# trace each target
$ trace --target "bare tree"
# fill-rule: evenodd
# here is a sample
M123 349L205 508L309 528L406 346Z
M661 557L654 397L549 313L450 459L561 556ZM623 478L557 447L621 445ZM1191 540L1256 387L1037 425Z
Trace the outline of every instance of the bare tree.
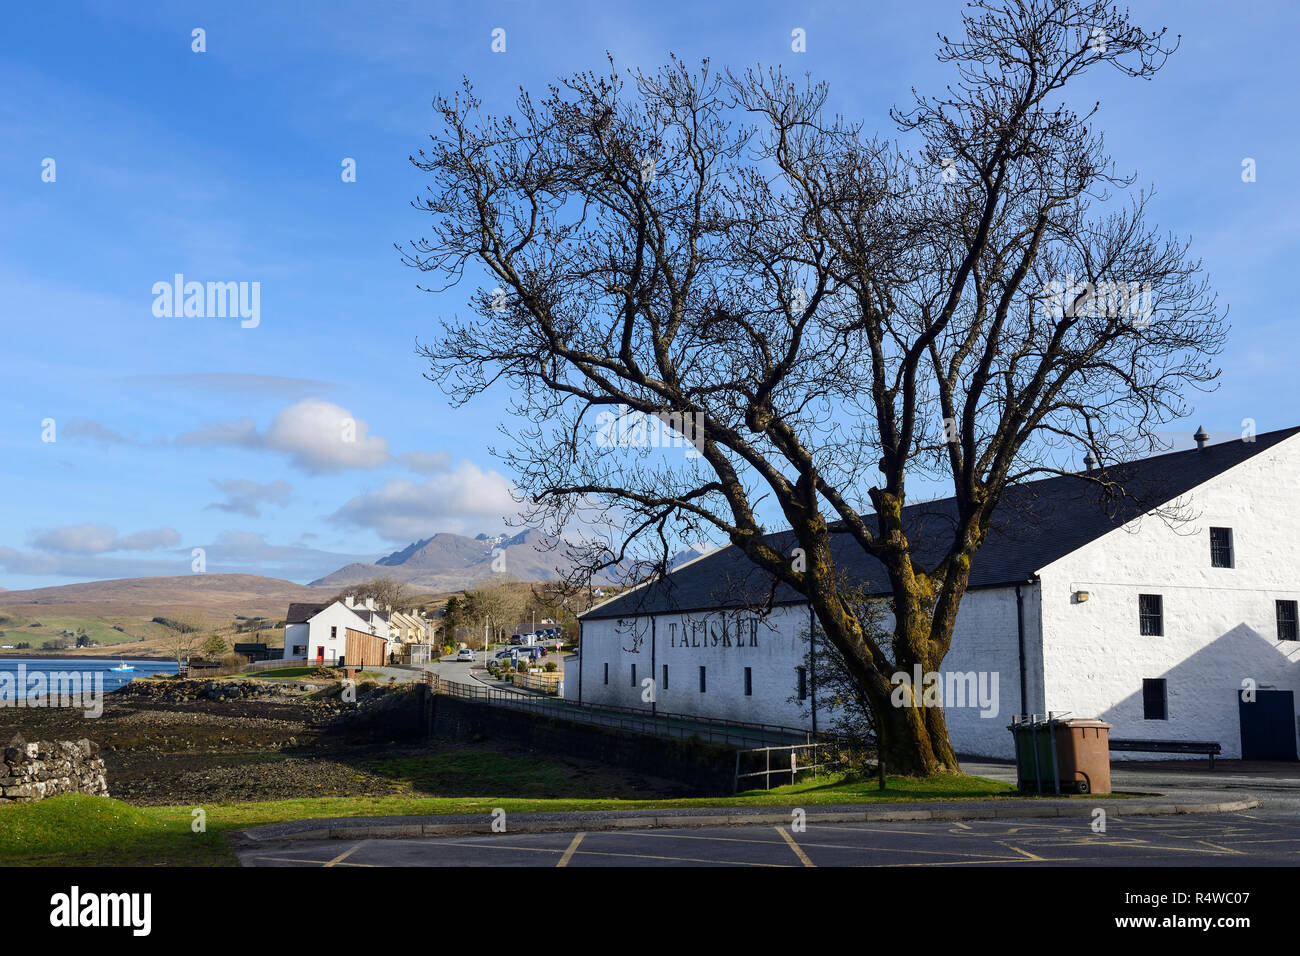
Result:
M516 626L521 619L527 597L526 586L507 580L492 579L484 582L480 587L465 592L462 613L465 619L477 626L478 639L482 642L485 632L494 640L503 639L507 629Z
M373 598L377 607L381 610L389 606L394 610L404 610L411 606L414 600L414 596L407 583L392 577L380 577L346 588L330 600L341 600L349 595L363 601L367 598Z
M168 619L169 632L163 639L164 647L172 658L180 665L185 664L198 654L207 638L206 636L210 623L206 616L196 611L177 613Z
M802 594L871 703L882 754L898 773L927 773L957 768L941 707L890 706L892 672L940 668L976 557L1005 488L1035 475L1065 473L1085 449L1104 465L1081 478L1126 493L1107 466L1158 445L1157 427L1185 414L1188 389L1212 387L1226 326L1186 243L1162 236L1147 221L1148 196L1115 170L1092 123L1096 107L1073 110L1067 93L1090 68L1113 68L1134 79L1151 79L1176 46L1100 0L1011 0L969 5L960 39L941 38L938 56L956 75L943 94L894 111L897 139L874 138L827 108L827 87L759 69L736 74L672 63L653 74L579 74L563 79L540 99L521 93L514 116L487 116L470 86L434 104L444 128L413 161L432 181L415 206L431 215L430 234L401 248L405 263L438 276L437 292L474 273L473 319L447 318L438 339L421 347L435 380L459 403L504 382L520 425L501 454L515 475L529 524L562 535L583 522L582 572L662 573L681 542L728 541L765 574ZM887 642L866 630L843 592L831 540L841 535L881 563L895 620ZM957 518L920 559L904 514L910 482L936 477L951 486ZM762 524L770 516L789 526L793 549L777 549Z

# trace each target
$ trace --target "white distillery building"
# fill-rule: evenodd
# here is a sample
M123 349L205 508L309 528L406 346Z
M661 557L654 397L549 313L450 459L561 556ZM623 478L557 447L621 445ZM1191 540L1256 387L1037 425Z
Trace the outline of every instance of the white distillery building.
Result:
M1102 501L1096 484L1063 475L1009 489L974 565L942 676L945 686L968 693L945 699L951 738L959 755L1013 757L1008 726L1014 714L1059 712L1111 722L1113 738L1219 742L1224 758L1297 759L1295 696L1300 684L1297 603L1300 599L1300 428L1294 428L1209 446L1199 431L1197 449L1157 456L1107 469L1143 504ZM799 594L780 585L766 613L757 612L771 591L771 581L730 545L682 566L661 581L633 589L582 614L579 666L566 670L565 696L586 702L812 729L827 727L827 710L807 672L811 608ZM925 559L926 530L951 526L952 500L948 499L908 507L909 537ZM873 586L887 581L882 567L843 535L836 547L839 566ZM786 531L769 537L786 554L794 543ZM653 703L642 700L647 676L655 679ZM1170 523L1154 509L1177 510L1184 520ZM1254 701L1242 700L1242 687L1255 688Z

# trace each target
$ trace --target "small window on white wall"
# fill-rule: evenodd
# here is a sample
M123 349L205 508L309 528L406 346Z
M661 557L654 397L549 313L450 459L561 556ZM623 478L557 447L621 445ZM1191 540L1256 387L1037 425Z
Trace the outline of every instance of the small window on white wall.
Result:
M1151 594L1139 594L1139 603L1140 635L1145 636L1163 636L1163 604L1161 595Z
M1211 553L1212 567L1225 568L1234 568L1233 541L1232 528L1210 527L1211 543Z
M1167 720L1167 685L1165 679L1143 679L1143 698L1144 720Z
M1298 630L1298 624L1297 601L1291 600L1276 600L1276 612L1278 639L1282 641L1297 641L1300 637Z

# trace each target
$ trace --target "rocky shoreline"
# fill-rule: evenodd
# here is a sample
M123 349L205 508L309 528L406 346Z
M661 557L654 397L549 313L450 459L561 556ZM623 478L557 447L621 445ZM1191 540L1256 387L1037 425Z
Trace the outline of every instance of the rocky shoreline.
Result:
M102 716L92 719L71 708L0 708L0 742L19 735L28 740L90 740L104 763L109 796L140 806L189 805L302 798L410 795L408 787L374 770L376 761L480 748L525 753L525 749L509 744L425 738L421 689L412 684L358 683L355 702L342 699L340 681L167 679L140 679L105 697ZM679 795L679 787L575 757L558 757L572 778L590 781L593 792Z
M359 685L356 704L339 700L338 684L311 685L251 680L138 680L105 697L103 715L89 720L78 709L0 709L0 741L15 736L43 740L87 739L95 743L105 763L109 795L139 805L156 805L288 798L325 795L348 796L392 793L391 783L359 769L358 762L374 759L375 734L361 719L356 734L348 730L352 721L402 689L386 685ZM395 738L382 744L395 747L412 743Z

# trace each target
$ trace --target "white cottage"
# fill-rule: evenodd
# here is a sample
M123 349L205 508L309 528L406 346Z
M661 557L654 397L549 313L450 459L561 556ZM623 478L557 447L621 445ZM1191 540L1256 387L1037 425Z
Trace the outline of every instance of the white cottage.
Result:
M287 611L284 644L284 658L308 658L308 659L332 664L346 658L347 630L390 640L389 611L377 609L371 597L359 602L350 595L340 600L322 603L291 603Z
M949 729L959 755L1012 757L1008 724L1015 713L1062 712L1111 722L1113 738L1219 742L1223 758L1297 759L1295 699L1300 683L1297 603L1300 599L1300 427L1214 445L1173 453L1112 467L1107 471L1141 502L1102 500L1096 485L1067 475L1025 484L1008 491L977 558L942 675ZM685 564L661 582L636 588L581 615L581 654L575 674L566 673L565 696L586 702L814 729L827 718L806 668L812 611L800 595L780 585L766 614L755 612L772 589L771 582L731 546ZM948 499L908 507L909 537L923 552L926 532L949 524L954 503ZM843 535L835 546L838 562L858 579L886 591L884 569ZM1152 511L1173 505L1184 519L1172 524ZM788 552L794 545L788 532L771 535L772 544ZM645 678L654 678L654 702L645 701Z

